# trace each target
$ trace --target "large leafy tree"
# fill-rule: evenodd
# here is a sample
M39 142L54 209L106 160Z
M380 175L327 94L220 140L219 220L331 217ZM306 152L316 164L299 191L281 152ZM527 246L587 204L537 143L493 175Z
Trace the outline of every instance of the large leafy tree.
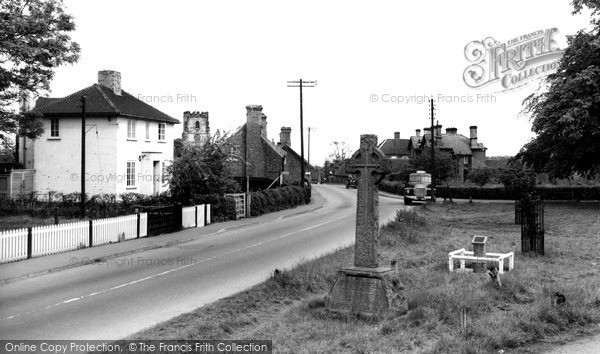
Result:
M551 177L566 178L576 173L586 176L592 176L600 173L600 22L593 18L593 28L589 31L579 31L576 35L568 37L568 46L559 64L557 71L547 77L547 91L529 96L524 102L524 113L531 113L532 129L538 136L523 147L518 155L536 170L548 172ZM584 5L591 8L594 16L600 13L600 0L573 0L574 13L580 12Z
M227 140L227 134L221 134L218 130L206 143L202 145L190 142L183 142L181 148L181 155L175 159L172 165L167 168L167 179L169 180L170 192L174 198L182 203L188 203L196 197L201 195L220 194L238 192L240 188L238 184L234 180L227 176L226 167L228 160L231 159L231 147Z
M65 12L63 3L59 0L1 0L0 5L0 132L9 133L18 133L33 138L42 133L39 116L31 115L19 115L9 108L18 101L22 92L28 92L32 94L38 94L49 90L49 83L53 77L55 68L65 63L75 63L79 58L80 49L77 43L73 42L68 34L76 28L73 18Z

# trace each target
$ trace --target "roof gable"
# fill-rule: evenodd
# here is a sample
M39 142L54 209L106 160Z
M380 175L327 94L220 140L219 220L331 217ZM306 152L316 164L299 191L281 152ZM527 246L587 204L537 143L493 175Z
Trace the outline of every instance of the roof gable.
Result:
M410 139L384 139L380 145L379 144L379 148L386 156L395 155L410 155L409 149Z
M86 96L86 114L93 116L121 116L176 124L180 123L178 120L164 113L124 91L121 91L122 95L117 95L110 89L97 84L94 84L79 91L60 99L54 98L37 99L36 106L33 111L39 112L45 116L74 116L79 117L81 114L81 96Z

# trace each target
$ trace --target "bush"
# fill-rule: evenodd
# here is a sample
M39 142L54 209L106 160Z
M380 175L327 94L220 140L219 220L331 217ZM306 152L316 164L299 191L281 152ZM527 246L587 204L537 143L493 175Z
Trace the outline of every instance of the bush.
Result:
M289 186L276 189L269 189L251 193L251 216L258 216L267 213L295 207L295 206L304 204L304 189L298 186Z

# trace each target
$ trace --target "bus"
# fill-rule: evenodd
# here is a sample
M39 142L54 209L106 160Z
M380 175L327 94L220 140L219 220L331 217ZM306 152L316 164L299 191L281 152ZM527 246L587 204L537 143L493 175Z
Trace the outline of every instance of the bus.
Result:
M424 171L417 171L410 174L408 182L405 187L404 200L405 205L409 205L416 201L426 201L432 199L432 184L431 174L427 173Z

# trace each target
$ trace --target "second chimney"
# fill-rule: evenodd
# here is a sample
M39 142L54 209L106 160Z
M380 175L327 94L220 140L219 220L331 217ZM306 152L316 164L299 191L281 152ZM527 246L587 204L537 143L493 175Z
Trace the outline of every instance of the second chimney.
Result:
M291 146L291 127L281 127L280 136L280 144L282 145L286 145Z
M475 147L477 147L477 126L471 126L469 127L470 131L470 144L472 148Z
M109 88L116 95L121 96L121 73L117 71L109 70L98 71L98 84L105 87Z
M394 138L395 140L399 140L400 138L400 132L395 132L394 134Z
M420 129L416 129L415 133L416 131L416 137L420 137L421 131Z

